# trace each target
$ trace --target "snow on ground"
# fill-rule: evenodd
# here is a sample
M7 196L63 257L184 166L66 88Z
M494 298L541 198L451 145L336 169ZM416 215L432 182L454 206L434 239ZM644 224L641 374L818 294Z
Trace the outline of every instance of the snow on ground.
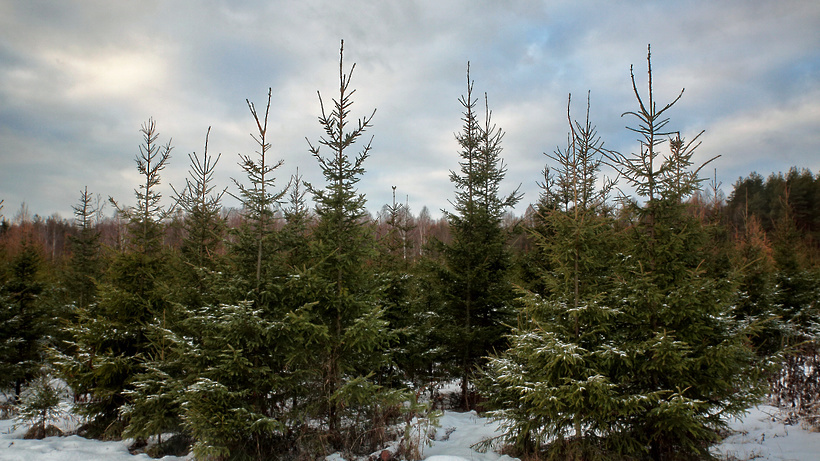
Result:
M22 439L28 427L24 425L15 426L15 420L0 420L0 461L146 461L152 459L146 455L131 455L128 451L128 441L106 442L86 439L75 435L63 437L48 437L42 440L28 440ZM166 461L183 460L184 458L169 456L161 459Z
M455 461L459 458L478 461L510 461L514 458L496 453L489 450L485 453L480 453L474 450L471 446L497 435L498 424L493 422L486 418L479 417L474 411L463 413L446 411L439 421L440 426L436 432L435 440L431 446L424 447L423 454L426 459L433 461Z
M712 451L716 454L722 455L731 460L783 460L808 461L820 459L820 433L807 430L798 425L784 425L778 416L780 411L775 407L767 405L761 405L752 409L740 420L734 420L730 422L730 427L735 433L727 438Z
M806 461L820 459L820 433L810 431L797 426L784 425L777 419L778 411L775 407L762 405L753 409L740 420L734 420L729 424L735 432L713 449L714 453L725 457L730 460L783 460ZM130 455L127 450L128 442L104 442L85 439L77 436L59 437L50 437L43 440L24 440L25 427L20 426L15 428L13 420L0 420L0 461L146 461L150 459L147 455ZM462 413L447 411L441 418L435 441L423 449L423 456L430 461L514 461L511 457L493 452L480 453L470 446L496 435L498 424L487 419L477 416L475 412ZM167 461L181 461L187 458L169 456L161 459Z

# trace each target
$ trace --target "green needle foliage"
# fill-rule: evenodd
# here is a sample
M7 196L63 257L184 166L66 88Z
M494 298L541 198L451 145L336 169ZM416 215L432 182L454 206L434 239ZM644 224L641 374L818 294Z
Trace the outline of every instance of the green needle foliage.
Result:
M222 208L222 198L227 189L214 193L213 175L221 154L214 157L208 155L208 142L210 131L210 126L206 135L203 159L199 158L195 152L188 155L190 161L189 178L186 178L186 186L179 192L174 189L177 204L187 213L183 225L186 235L182 243L181 252L192 267L213 269L214 261L221 246L226 226L225 221L221 216Z
M493 123L486 96L484 123L480 122L476 111L477 101L472 95L473 86L467 65L467 92L459 100L464 110L462 132L455 136L461 150L460 171L451 171L450 178L456 189L453 213L446 213L452 237L452 243L439 245L444 259L438 278L443 281L445 300L441 308L442 321L449 326L446 343L453 373L462 379L462 405L467 408L475 403L469 400L472 375L482 363L485 356L502 345L507 323L514 317L512 303L515 296L510 280L511 256L506 245L507 235L502 226L502 218L505 211L522 199L518 189L503 197L499 195L500 186L506 174L506 168L500 156L504 132Z
M546 169L538 211L539 226L532 229L532 237L538 246L539 253L548 256L539 286L545 287L543 294L528 293L523 297L519 324L509 336L510 348L489 360L481 386L495 417L503 422L506 434L501 437L522 453L544 453L548 459L602 459L606 452L605 441L617 426L617 416L627 404L612 377L612 361L618 354L616 319L619 311L609 306L607 293L612 287L611 267L617 250L617 236L612 218L607 216L607 197L612 184L607 182L600 190L596 184L602 159L602 144L589 120L589 104L585 124L571 120L568 107L569 132L567 147L547 156L554 164L555 178Z
M150 337L150 332L158 325L164 328L173 321L174 313L166 295L167 259L163 249L163 231L162 220L171 213L161 205L160 174L170 158L171 144L159 145L156 124L152 119L142 125L143 142L136 160L138 170L145 180L135 191L136 207L121 207L113 198L109 199L120 214L128 219L127 232L127 243L123 251L115 256L107 272L106 282L100 285L97 303L82 311L71 329L75 337L76 354L59 354L57 361L70 386L78 393L88 395L88 401L78 406L78 411L90 419L88 434L109 437L119 437L129 423L128 412L120 413L134 403L132 391L135 378L145 371L146 362L152 355L161 353Z
M260 117L254 104L247 100L246 102L257 127L257 134L251 136L259 147L258 158L254 159L249 155L240 154L240 166L246 174L250 185L245 185L233 178L233 181L239 189L239 195L234 197L241 201L247 222L238 233L238 247L233 251L238 258L238 268L255 268L255 273L251 275L257 294L261 291L263 282L263 263L266 257L271 256L272 248L274 209L286 192L287 188L275 192L275 178L272 173L283 164L282 160L270 164L269 151L271 147L267 130L273 89L269 89L267 103L264 116Z
M628 215L635 217L627 232L628 252L617 269L619 284L613 291L622 314L618 319L618 328L624 332L620 349L625 353L618 379L622 390L642 400L624 417L622 434L635 445L624 445L628 454L638 447L653 459L689 459L708 456L708 447L718 439L718 432L728 418L741 413L760 397L760 378L752 349L747 345L751 330L733 317L734 286L725 280L717 280L706 276L703 263L706 258L707 231L696 217L688 211L684 200L698 189L701 178L693 167L697 136L687 143L679 134L665 129L669 119L664 115L680 97L658 110L653 96L651 61L648 54L649 93L648 102L642 98L632 75L633 87L640 109L626 114L637 118L639 127L632 130L640 135L640 152L629 156L611 153L610 159L621 175L634 186L643 203L628 201ZM660 147L667 144L670 152L661 158Z
M345 74L343 64L343 45L342 41L339 66L339 95L334 98L331 111L327 112L320 93L319 98L321 110L319 121L325 133L315 146L308 141L311 154L318 162L326 182L324 188L306 184L316 203L317 222L312 234L313 262L307 277L319 289L313 293L315 303L311 322L327 331L327 338L310 349L321 372L321 389L317 402L318 416L327 429L331 446L350 449L361 440L364 428L360 425L363 418L371 419L379 401L386 395L372 380L371 373L387 363L385 354L390 338L382 308L377 301L377 280L368 263L376 255L375 241L366 219L365 196L357 191L356 186L365 171L363 166L370 153L372 139L354 156L349 151L370 126L376 110L350 124L351 98L355 91L350 89L350 81L355 65ZM326 157L322 152L322 148L331 151Z
M76 221L79 227L79 235L70 238L72 253L71 261L66 279L66 283L72 296L76 301L76 309L85 310L96 300L97 290L96 284L102 275L102 254L100 246L100 233L94 226L93 220L99 212L99 208L93 205L91 195L86 187L80 194L80 199L77 205L73 206Z
M37 375L40 368L45 348L44 340L49 331L53 327L50 313L41 299L46 286L41 277L43 262L37 247L26 236L21 251L10 262L8 279L0 287L0 388L12 387L16 396L20 396L23 386Z

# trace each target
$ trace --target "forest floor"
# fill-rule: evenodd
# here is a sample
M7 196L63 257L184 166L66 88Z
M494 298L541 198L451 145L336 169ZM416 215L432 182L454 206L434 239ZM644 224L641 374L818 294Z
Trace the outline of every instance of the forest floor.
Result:
M730 423L733 433L713 449L713 453L729 461L750 460L786 460L805 461L816 460L820 455L820 433L808 430L798 425L783 424L776 407L761 405L750 410L746 416ZM87 439L74 435L62 437L50 437L40 440L24 440L26 427L10 419L0 420L0 461L146 461L151 459L146 454L131 455L128 450L129 441L105 442ZM476 451L474 445L497 434L498 424L471 412L445 411L440 420L431 445L422 447L422 458L432 461L511 461L515 459L490 450L484 453ZM79 422L68 415L57 425L69 431ZM169 461L190 459L169 456L161 459ZM339 455L327 457L331 461L342 459Z

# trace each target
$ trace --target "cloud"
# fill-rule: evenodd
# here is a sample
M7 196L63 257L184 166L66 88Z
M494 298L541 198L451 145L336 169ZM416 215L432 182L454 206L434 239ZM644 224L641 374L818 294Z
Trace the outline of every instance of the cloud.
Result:
M655 92L659 101L670 101L685 86L684 96L670 113L672 125L689 137L706 128L700 155L721 154L718 174L731 179L757 169L763 174L797 165L818 169L816 149L820 123L816 111L820 81L820 7L812 2L716 2L693 0L680 2L472 1L333 2L320 0L231 2L226 0L114 2L97 0L80 2L37 1L0 3L0 194L9 210L26 200L35 213L68 215L82 186L128 203L133 193L140 124L153 116L164 141L172 137L175 149L162 181L168 197L168 185L185 183L188 152L202 151L206 129L211 126L210 153L223 153L215 178L221 188L243 179L236 155L257 149L249 135L255 129L245 99L263 106L270 86L274 91L269 124L274 158L286 160L276 181L283 186L296 169L314 184L324 181L304 137L314 142L320 137L318 89L327 104L338 88L339 39L345 39L345 71L356 62L352 85L356 89L352 117L360 117L377 109L371 130L374 148L359 186L374 213L391 200L393 184L417 212L425 205L436 215L454 194L447 172L458 167L458 147L452 135L461 127L458 97L464 92L466 64L470 60L477 96L487 92L496 123L506 131L503 155L509 168L504 191L520 184L527 195L517 212L538 198L535 183L547 159L542 155L566 141L566 94L573 93L573 116L582 119L586 92L591 90L591 118L608 147L624 152L636 149L635 136L623 128L633 121L620 115L635 106L628 70L632 63L641 92L646 89L646 45L652 43Z

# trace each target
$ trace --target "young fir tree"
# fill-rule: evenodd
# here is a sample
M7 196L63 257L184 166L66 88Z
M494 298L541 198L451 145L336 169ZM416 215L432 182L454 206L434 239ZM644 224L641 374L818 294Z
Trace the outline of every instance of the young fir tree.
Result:
M180 250L179 266L175 271L177 280L174 284L180 288L177 298L184 306L190 308L199 307L207 302L216 302L213 288L216 284L213 278L219 274L224 262L221 252L227 226L226 221L222 214L222 198L227 189L215 192L214 172L221 155L209 156L208 146L210 126L206 134L204 152L202 159L194 152L188 155L190 161L189 172L185 187L180 191L173 188L177 205L185 212L181 226L183 234Z
M316 341L316 335L308 328L299 328L298 314L289 314L276 321L265 309L256 307L252 300L234 304L208 305L190 311L190 316L183 321L180 334L167 334L174 353L184 372L179 385L184 426L193 438L193 453L199 459L270 459L290 453L297 453L303 434L299 429L306 421L301 413L306 384L312 376L304 372L306 368L302 359L305 343Z
M501 420L507 433L501 437L523 453L545 455L550 459L593 459L605 457L602 440L611 434L623 404L610 368L613 355L617 354L615 321L619 311L609 307L606 293L612 285L611 267L618 247L612 219L607 217L607 197L612 184L606 181L601 189L596 185L602 160L602 143L590 121L588 104L586 121L582 124L568 117L570 128L567 147L547 156L555 163L556 178L544 182L539 211L540 226L534 229L532 236L542 253L549 258L544 271L540 274L545 294L529 293L524 298L519 325L509 336L510 348L489 360L482 384L483 394L487 395L493 416Z
M319 121L325 133L315 146L308 141L311 154L318 162L326 182L323 188L306 184L316 203L317 222L312 234L313 265L308 276L315 285L312 323L325 332L325 337L309 350L316 362L320 387L315 402L320 420L328 433L328 439L334 447L358 450L370 448L361 443L365 440L373 441L380 428L365 428L363 421L379 421L378 407L387 395L370 377L371 373L384 365L387 358L384 353L390 337L381 307L376 299L376 279L368 264L375 252L375 241L368 223L365 196L357 191L356 186L365 171L363 165L370 153L372 138L355 156L348 153L369 127L375 112L359 119L350 127L351 96L350 81L355 64L346 75L343 65L343 40L340 50L338 98L334 98L331 112L327 113L322 97L319 93L321 112ZM322 147L330 151L328 156L322 155Z
M80 394L88 394L88 401L78 406L79 413L90 419L89 435L117 438L128 424L128 415L120 412L130 410L134 400L130 395L135 377L146 371L145 361L163 354L163 346L155 342L151 334L156 325L165 328L174 321L175 313L167 299L167 290L163 282L166 275L166 257L163 251L163 220L169 213L161 204L160 174L167 164L172 149L170 141L165 146L158 143L158 134L155 121L151 119L140 127L143 139L136 161L138 170L145 181L135 190L136 206L123 208L110 198L118 213L128 219L126 248L115 256L107 272L106 282L101 284L97 304L91 305L72 327L76 339L77 355L60 357L58 363L68 384Z
M623 455L649 457L653 459L689 459L709 456L709 446L718 440L718 431L725 427L727 418L741 413L759 399L761 387L753 352L747 345L749 332L731 314L735 288L726 280L707 278L703 267L706 233L699 220L689 212L683 200L699 188L698 169L692 169L696 137L687 143L680 135L666 129L669 120L665 114L681 96L659 109L653 95L651 60L648 53L648 99L642 98L632 73L632 86L639 106L638 110L624 113L638 118L639 152L628 156L612 153L609 158L622 177L634 187L640 200L626 200L627 216L635 217L626 235L627 255L617 267L618 284L612 289L620 312L616 326L622 335L615 346L621 355L614 358L618 374L611 378L625 396L626 405L617 422L618 433L608 441L610 447ZM662 157L660 151L665 143L670 153Z
M40 299L46 287L41 278L43 264L40 249L25 236L20 252L10 262L8 278L4 285L0 285L0 388L13 387L15 396L19 397L24 385L37 375L43 361L43 355L45 348L44 340L54 326L46 306Z
M377 275L381 289L379 297L385 312L384 319L388 322L389 328L395 332L395 341L391 346L390 354L395 361L380 373L380 382L399 381L415 376L413 364L426 352L412 346L420 345L416 340L418 323L411 308L411 288L413 281L410 275L409 243L407 239L408 232L413 228L412 219L407 206L396 201L396 186L393 186L393 198L391 203L384 205L377 219L378 231L378 255L376 261Z
M267 130L272 94L269 88L267 105L265 110L264 117L260 118L254 104L247 100L247 104L256 124L258 135L250 135L259 147L257 160L248 155L240 154L240 164L251 185L247 186L234 179L233 180L239 189L239 195L235 197L241 201L245 214L246 224L238 233L238 247L232 252L239 258L238 263L240 270L244 267L255 268L255 272L251 275L257 296L262 289L263 280L267 274L263 274L263 263L272 251L274 208L287 190L275 191L275 178L272 173L283 164L282 160L270 164L269 151L271 147Z
M304 270L309 262L310 230L312 216L306 199L307 191L304 186L304 181L297 168L296 174L291 177L287 194L287 198L281 210L284 223L276 235L277 251L274 263L285 269L290 274L294 274Z
M206 136L203 157L201 161L195 152L188 155L190 162L189 174L190 178L186 178L186 184L180 193L174 189L177 204L187 213L183 225L185 236L182 243L181 251L185 259L192 267L212 269L215 260L224 238L223 233L226 227L225 220L221 217L222 205L221 201L226 189L214 193L213 175L221 154L214 157L208 154L209 127Z
M445 301L440 312L448 330L446 342L455 375L461 378L462 404L466 409L472 405L469 399L471 377L486 355L502 345L507 323L513 318L512 302L515 296L510 280L511 258L506 245L507 236L502 226L502 214L521 199L518 189L503 197L499 195L500 185L505 176L506 168L500 156L504 132L493 123L485 94L485 116L482 124L476 111L477 101L473 96L473 85L467 65L467 93L458 99L464 110L462 132L455 136L461 150L460 171L450 171L450 179L456 189L453 213L445 211L453 241L441 246L443 261L441 276Z
M176 400L181 404L184 427L193 439L193 451L196 457L222 459L268 459L294 450L299 422L297 398L302 395L299 387L307 378L292 369L304 368L295 352L300 350L301 341L311 341L311 332L294 328L281 301L281 283L276 283L268 268L280 262L280 255L273 252L273 206L282 194L270 194L275 178L270 174L281 162L273 167L267 164L265 157L270 147L266 140L266 129L270 100L263 120L259 118L252 104L248 103L259 130L260 159L257 163L247 156L242 156L242 165L251 181L251 187L240 186L240 195L249 219L248 225L239 231L239 244L229 248L229 256L253 269L249 272L239 270L233 275L211 270L198 279L205 285L201 302L186 306L186 317L173 332L165 332L165 339L171 343L172 362L166 366L175 381ZM220 195L203 200L209 187L203 183L210 181L208 174L200 174L197 179L199 194L195 200L210 218L201 221L211 229L218 214ZM243 291L231 285L247 286L252 289ZM213 268L214 261L206 262L205 268ZM204 173L208 168L197 168Z
M171 344L174 375L182 408L184 427L194 439L193 448L196 456L235 459L249 458L264 459L298 451L300 433L298 427L304 420L304 399L308 391L305 358L305 343L316 342L314 331L302 327L302 299L292 294L286 275L291 269L291 249L302 246L307 216L298 184L293 188L296 203L293 210L287 209L285 229L282 233L274 233L273 209L285 192L272 193L275 179L271 173L282 164L269 165L269 148L267 125L271 96L270 92L265 117L260 117L252 103L248 104L259 131L254 138L260 147L258 161L243 155L241 165L248 175L251 185L247 187L234 180L239 187L248 222L237 234L239 242L229 247L229 256L238 267L234 272L210 271L204 279L207 295L201 304L188 306L187 317L173 332L166 332L165 337Z
M204 155L201 161L196 153L189 154L190 166L185 188L180 191L173 189L176 195L176 203L186 214L182 222L184 232L178 263L169 277L174 287L168 298L174 298L172 319L166 315L147 326L146 336L152 341L153 350L143 356L143 370L133 378L130 388L124 392L132 401L122 412L130 421L124 435L143 440L154 435L158 435L158 451L162 451L172 444L170 440L163 441L162 433L184 433L181 416L184 399L184 390L192 381L192 368L184 354L174 340L186 332L183 320L190 318L206 301L214 298L212 291L212 273L219 268L218 250L221 245L225 224L221 214L221 200L224 190L214 194L213 175L219 156L215 159L208 155L209 128L206 135ZM187 433L176 437L185 440Z
M79 228L79 235L70 238L72 252L70 265L67 272L66 283L76 302L76 308L85 311L96 300L97 290L96 285L102 274L102 259L100 244L100 233L94 226L95 216L100 212L99 207L94 206L92 197L86 186L80 193L80 198L78 204L73 206L76 224Z

